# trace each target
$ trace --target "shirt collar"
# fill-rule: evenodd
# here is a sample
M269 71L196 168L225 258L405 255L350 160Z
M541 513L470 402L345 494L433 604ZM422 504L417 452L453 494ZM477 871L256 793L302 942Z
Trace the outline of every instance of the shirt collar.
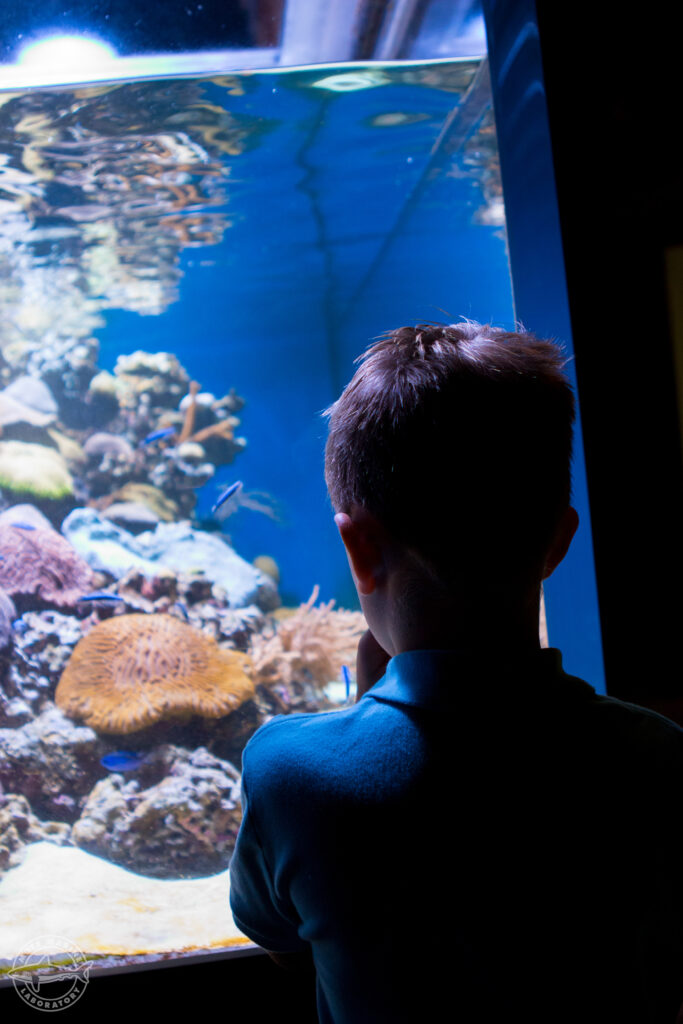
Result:
M585 697L594 696L594 688L582 681L563 672L561 651L555 648L543 648L522 653L445 650L419 650L403 652L389 660L385 674L364 696L386 702L435 709L446 709L462 703L485 700L494 692L497 697L508 696L515 700L559 690L580 693Z

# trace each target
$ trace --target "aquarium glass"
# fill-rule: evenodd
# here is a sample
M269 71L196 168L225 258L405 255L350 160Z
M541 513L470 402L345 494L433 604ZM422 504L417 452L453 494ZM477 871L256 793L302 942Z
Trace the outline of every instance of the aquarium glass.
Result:
M53 964L79 950L95 964L184 951L239 949L248 941L232 926L227 897L227 869L240 821L239 782L242 749L254 730L273 715L328 711L354 698L355 647L364 625L323 482L324 411L352 375L354 359L379 332L410 322L470 317L510 326L514 321L506 248L504 208L486 62L470 58L353 63L0 91L0 957L8 974L44 934L54 935Z

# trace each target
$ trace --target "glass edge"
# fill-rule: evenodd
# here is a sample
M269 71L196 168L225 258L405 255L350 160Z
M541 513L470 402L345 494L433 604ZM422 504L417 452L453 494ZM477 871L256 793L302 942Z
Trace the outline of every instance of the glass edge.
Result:
M313 69L365 69L370 65L381 68L477 62L485 57L486 53L452 57L424 58L413 60L377 60L324 62L299 65L283 65L272 63L280 51L274 49L253 51L219 51L208 54L189 54L166 56L120 58L116 63L116 73L96 75L92 73L72 78L46 78L31 70L26 70L17 65L0 65L0 94L40 88L47 89L105 85L133 81L232 74L276 74L286 71L305 71ZM9 80L12 75L17 75L14 81ZM258 66L262 60L266 66Z

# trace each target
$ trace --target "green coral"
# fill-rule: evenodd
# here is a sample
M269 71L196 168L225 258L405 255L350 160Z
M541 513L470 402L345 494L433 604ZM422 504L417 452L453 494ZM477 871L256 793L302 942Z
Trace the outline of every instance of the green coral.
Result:
M11 440L0 442L0 489L44 499L61 499L73 495L73 481L63 456L54 449L43 445Z

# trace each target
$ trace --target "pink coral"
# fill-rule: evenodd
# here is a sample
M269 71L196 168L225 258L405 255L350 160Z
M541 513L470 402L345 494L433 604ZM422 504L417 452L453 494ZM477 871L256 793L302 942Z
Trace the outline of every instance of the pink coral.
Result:
M0 523L0 587L14 598L24 598L23 605L30 603L25 599L36 598L38 604L50 604L59 607L73 607L84 593L93 588L95 577L92 569L78 554L69 542L54 529L37 527L27 528L13 524Z

